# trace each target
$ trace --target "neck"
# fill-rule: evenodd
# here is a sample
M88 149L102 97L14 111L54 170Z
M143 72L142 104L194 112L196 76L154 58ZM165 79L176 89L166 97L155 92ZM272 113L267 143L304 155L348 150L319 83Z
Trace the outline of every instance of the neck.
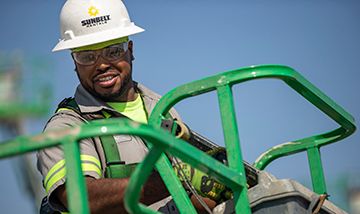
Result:
M123 96L119 97L120 98L115 101L121 102L125 102L132 101L136 100L136 99L138 95L136 92L135 87L133 86L131 87L130 87L124 95L124 98Z
M137 98L138 94L136 93L135 86L133 82L134 81L129 81L127 85L125 86L124 87L124 92L123 90L119 96L114 98L113 101L118 102L124 102L133 101Z

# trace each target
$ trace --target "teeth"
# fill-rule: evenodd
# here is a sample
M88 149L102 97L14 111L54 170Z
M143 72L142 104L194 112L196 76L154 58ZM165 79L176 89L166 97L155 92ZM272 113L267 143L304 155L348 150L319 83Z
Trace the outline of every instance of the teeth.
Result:
M112 79L114 77L111 76L107 76L109 77L100 78L99 81L107 81Z

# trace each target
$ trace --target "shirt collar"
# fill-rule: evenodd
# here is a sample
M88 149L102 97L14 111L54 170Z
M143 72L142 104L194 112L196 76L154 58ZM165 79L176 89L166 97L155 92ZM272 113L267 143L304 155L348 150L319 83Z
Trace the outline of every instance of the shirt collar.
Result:
M98 112L104 110L112 111L114 112L116 111L109 106L103 101L95 97L91 94L80 84L77 88L74 97L82 113L93 113ZM141 84L134 81L136 91L140 94L143 99L146 110L149 115L151 112L160 98L160 95L159 95L147 88Z
M80 84L77 88L74 96L75 100L79 107L81 112L84 113L92 113L100 111L104 109L108 110L112 110L106 104L106 103L95 97L91 94Z

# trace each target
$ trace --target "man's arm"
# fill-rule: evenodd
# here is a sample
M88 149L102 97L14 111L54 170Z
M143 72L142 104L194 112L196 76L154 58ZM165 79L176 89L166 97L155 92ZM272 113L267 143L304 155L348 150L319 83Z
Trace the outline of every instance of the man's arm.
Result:
M100 179L95 179L90 177L86 177L86 183L88 191L89 205L91 213L110 213L127 213L124 206L124 202L125 190L129 182L129 178L117 179L104 178ZM142 191L140 201L145 204L149 205L158 201L168 196L169 194L158 173L153 172L146 183ZM67 202L65 185L62 185L54 192L55 196L62 202L65 207L68 207Z
M104 178L102 179L95 179L90 177L86 177L86 183L88 191L89 204L90 210L92 214L103 213L111 214L114 213L127 213L124 206L124 202L125 190L129 182L129 178L117 179ZM142 192L140 201L145 204L148 205L152 204L168 196L169 194L167 190L158 173L154 172L149 178ZM56 197L60 200L65 207L68 207L67 204L65 185L62 185L57 188L54 193ZM192 202L199 213L207 213L205 209L198 201L195 197L191 197ZM202 198L211 210L216 206L216 202L210 199L206 198Z

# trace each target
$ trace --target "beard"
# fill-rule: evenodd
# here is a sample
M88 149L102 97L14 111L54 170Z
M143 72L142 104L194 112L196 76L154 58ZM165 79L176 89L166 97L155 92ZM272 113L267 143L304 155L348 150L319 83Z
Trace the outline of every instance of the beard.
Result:
M89 90L92 95L100 99L105 102L111 102L124 101L128 100L126 98L128 95L129 90L133 87L133 82L131 77L128 77L124 79L119 89L116 90L111 92L102 92L100 94L97 90L93 89L94 90Z
M124 77L122 82L119 88L112 91L106 92L107 91L102 92L98 92L94 87L90 87L89 85L84 82L83 82L81 78L79 78L79 80L82 86L92 95L98 99L99 99L105 102L120 102L118 101L125 102L127 99L127 97L130 89L134 87L134 84L131 75Z
M126 87L122 87L118 90L110 93L99 93L95 90L90 91L91 94L97 98L98 98L105 102L115 102L120 100L120 98L126 95L128 90L130 90Z

